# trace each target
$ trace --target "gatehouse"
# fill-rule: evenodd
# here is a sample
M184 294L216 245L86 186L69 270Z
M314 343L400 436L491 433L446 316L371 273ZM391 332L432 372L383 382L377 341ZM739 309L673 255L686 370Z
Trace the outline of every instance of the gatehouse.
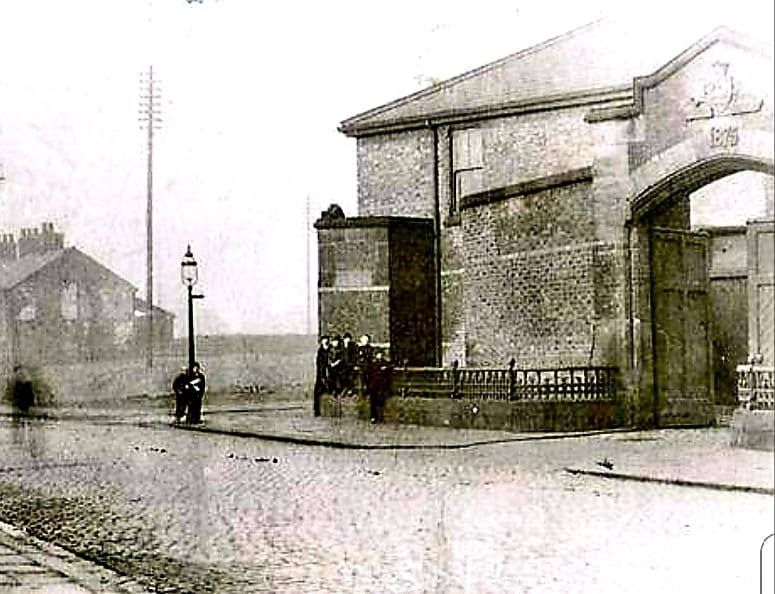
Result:
M375 343L389 349L393 364L409 368L505 368L513 357L517 369L616 369L624 422L646 426L703 425L713 421L714 405L735 403L735 368L751 355L765 367L773 366L773 48L723 26L664 53L607 23L599 21L343 121L339 130L357 141L358 211L354 216L326 213L318 220L320 333L369 334Z

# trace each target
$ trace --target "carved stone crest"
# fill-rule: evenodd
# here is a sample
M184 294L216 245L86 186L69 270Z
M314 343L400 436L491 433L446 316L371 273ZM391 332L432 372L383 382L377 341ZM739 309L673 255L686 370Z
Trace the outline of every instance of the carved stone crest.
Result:
M730 63L717 61L712 64L710 74L703 85L699 95L690 99L692 104L687 117L687 121L757 112L762 108L763 100L754 97L742 91L738 82L732 75L730 71Z

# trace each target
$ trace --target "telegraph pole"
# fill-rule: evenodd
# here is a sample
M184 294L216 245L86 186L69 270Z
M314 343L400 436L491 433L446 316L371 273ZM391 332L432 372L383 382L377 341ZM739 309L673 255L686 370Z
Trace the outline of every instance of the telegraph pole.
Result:
M153 66L150 65L147 73L143 74L141 85L140 106L140 120L147 130L147 189L146 212L146 325L146 366L149 371L153 368L153 247L153 149L154 131L160 129L161 120L160 115L160 101L161 93L158 80L154 78Z
M310 237L311 231L310 208L310 198L307 194L306 203L306 287L307 291L306 314L306 332L308 335L312 334L311 323L311 278L310 269L311 265L310 258Z

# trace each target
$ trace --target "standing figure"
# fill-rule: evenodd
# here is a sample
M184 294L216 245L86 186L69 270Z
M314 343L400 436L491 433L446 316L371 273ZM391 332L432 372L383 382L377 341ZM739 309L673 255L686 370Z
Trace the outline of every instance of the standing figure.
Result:
M192 424L198 424L202 422L201 415L202 404L206 388L206 380L199 363L195 362L191 369L187 384L189 400L186 422Z
M182 366L180 373L173 379L172 387L175 397L175 423L181 423L185 415L188 403L187 401L188 393L187 387L188 377L187 368Z
M367 393L368 389L368 377L372 361L373 354L369 335L363 335L359 338L356 356L356 364L358 373L360 377L361 393Z
M29 372L21 365L14 366L13 391L13 402L18 411L26 415L34 404L35 397L33 384Z
M319 344L316 354L315 369L316 367L316 376L313 394L313 410L314 416L320 416L321 412L321 398L323 394L329 390L328 383L328 370L329 348L330 348L328 335L322 335Z
M391 377L391 370L389 362L385 359L381 351L377 351L370 371L368 381L369 385L370 415L370 419L371 423L383 422L384 406L389 394Z
M329 385L332 395L339 396L342 389L343 363L343 350L340 337L336 334L332 339L329 354L328 370L329 376Z
M355 378L354 373L357 360L357 347L350 333L346 332L343 336L343 341L342 345L343 351L343 391L348 394L352 393L354 388Z

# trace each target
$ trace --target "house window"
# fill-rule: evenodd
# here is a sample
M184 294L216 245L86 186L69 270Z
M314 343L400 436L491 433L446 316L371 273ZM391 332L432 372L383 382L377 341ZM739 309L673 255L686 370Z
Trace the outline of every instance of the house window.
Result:
M481 128L470 128L459 130L453 130L451 137L450 155L451 161L450 216L456 216L459 212L459 204L464 192L464 184L466 177L466 173L481 170L484 166L484 155Z
M61 291L61 315L62 319L72 321L78 319L78 295L77 284L74 282L65 282Z
M30 302L20 308L17 318L18 321L32 321L36 319L36 307L34 303Z

